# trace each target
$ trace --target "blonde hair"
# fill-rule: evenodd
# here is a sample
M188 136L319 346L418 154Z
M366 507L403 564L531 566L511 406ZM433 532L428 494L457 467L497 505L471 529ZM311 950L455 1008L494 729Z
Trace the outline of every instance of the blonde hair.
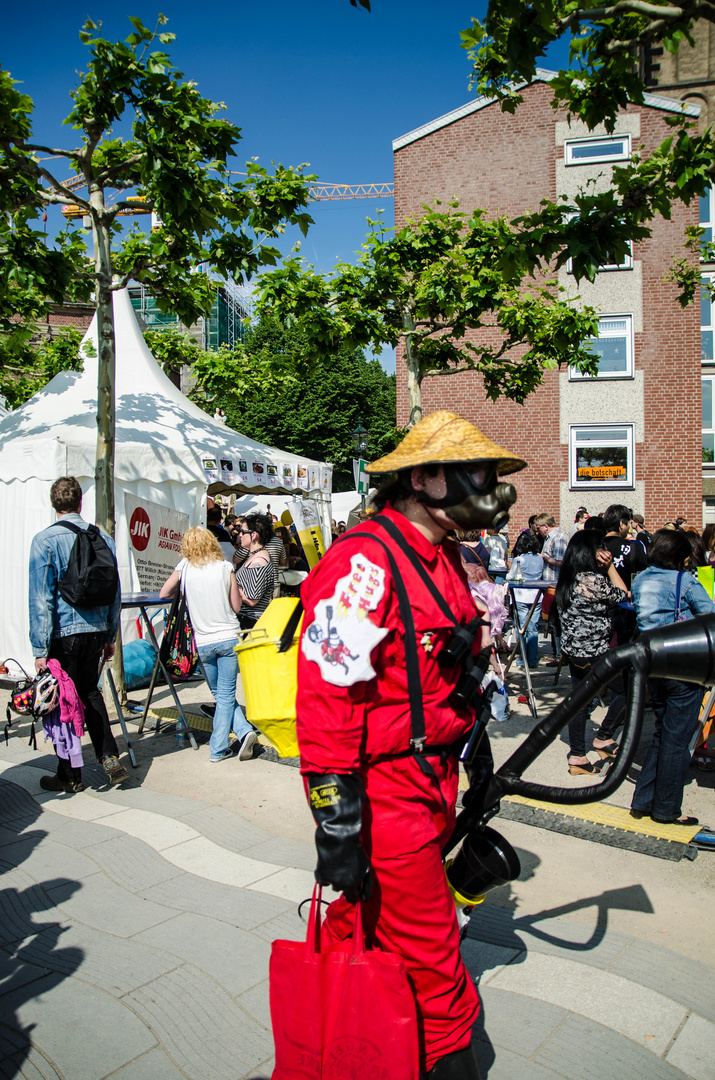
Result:
M209 530L201 526L196 526L188 529L184 535L181 545L180 553L191 565L204 565L216 561L224 561L224 555L217 539Z

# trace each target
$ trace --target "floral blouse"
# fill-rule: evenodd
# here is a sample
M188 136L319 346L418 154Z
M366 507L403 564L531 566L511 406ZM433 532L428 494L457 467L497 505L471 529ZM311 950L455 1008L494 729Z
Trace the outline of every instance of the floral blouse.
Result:
M606 576L595 572L578 573L571 592L571 601L566 611L560 611L562 630L562 648L567 657L574 659L594 659L607 652L612 633L611 625L612 616L618 604L627 598L627 594L612 584Z

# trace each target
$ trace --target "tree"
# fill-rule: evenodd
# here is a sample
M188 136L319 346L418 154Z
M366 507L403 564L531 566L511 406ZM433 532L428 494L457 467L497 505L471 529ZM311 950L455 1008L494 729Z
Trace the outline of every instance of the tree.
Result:
M228 425L255 439L310 458L330 461L334 466L333 485L335 490L353 490L354 484L351 463L353 454L350 434L360 419L370 431L370 457L377 458L393 449L401 437L396 428L395 376L386 374L377 360L366 360L363 354L343 345L333 355L311 358L311 345L299 330L287 330L274 319L266 317L248 331L245 342L231 350L226 349L204 354L192 369L198 384L192 396L211 411L218 406L226 412Z
M263 274L258 283L258 310L274 312L286 325L301 328L308 363L322 363L338 349L372 348L404 341L409 393L410 425L419 421L422 411L423 379L468 370L480 371L488 397L496 401L501 395L521 403L542 381L544 371L567 363L586 371L594 371L597 359L581 342L596 333L597 317L591 309L580 310L559 298L553 275L544 273L536 247L524 248L518 232L503 217L489 222L480 209L467 218L454 202L444 210L426 208L420 220L410 221L390 238L388 228L375 221L356 265L340 263L330 275L319 274L298 257L287 260L277 269Z
M169 374L180 370L185 366L191 367L201 358L203 350L193 336L176 326L167 326L160 329L147 328L143 333L144 339L150 351L165 373Z
M33 142L31 130L32 100L19 92L9 73L0 70L0 328L9 335L9 348L23 348L23 330L14 323L19 315L26 325L51 301L61 303L66 297L87 299L93 291L98 321L98 433L96 474L97 522L114 532L114 375L115 357L112 294L133 279L148 285L162 310L174 312L187 325L209 310L215 285L199 268L210 264L219 275L250 278L259 266L275 263L279 253L271 242L289 221L305 232L311 220L305 211L308 178L298 169L277 166L272 174L254 161L247 163L247 178L237 182L228 169L241 135L238 128L218 115L224 107L204 97L172 64L164 48L175 36L160 29L167 21L162 15L155 33L135 18L129 18L134 30L123 43L104 40L99 25L87 20L79 36L90 52L88 66L71 95L74 104L65 122L79 133L79 146L66 150ZM83 237L70 231L62 232L52 250L34 223L49 204L78 204L89 219L95 254L90 261ZM156 212L158 224L147 232L135 225L122 235L118 215L135 211ZM69 186L48 169L47 156L61 158L84 186ZM135 188L141 195L132 202L126 194Z
M11 409L17 408L45 386L51 379L61 371L67 370L82 371L82 359L79 349L83 335L81 331L72 326L59 332L56 337L41 343L35 349L27 344L17 365L7 361L0 369L0 391Z

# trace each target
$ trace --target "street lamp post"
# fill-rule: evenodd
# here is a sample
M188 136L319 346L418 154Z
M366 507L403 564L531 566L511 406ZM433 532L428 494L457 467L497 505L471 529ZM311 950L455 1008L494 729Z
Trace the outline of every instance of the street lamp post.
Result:
M358 461L358 483L359 485L360 467L360 461L365 460L369 441L370 432L363 425L361 420L358 420L355 430L351 432L351 436L354 448ZM362 509L365 510L366 504L366 493L361 493L362 505Z

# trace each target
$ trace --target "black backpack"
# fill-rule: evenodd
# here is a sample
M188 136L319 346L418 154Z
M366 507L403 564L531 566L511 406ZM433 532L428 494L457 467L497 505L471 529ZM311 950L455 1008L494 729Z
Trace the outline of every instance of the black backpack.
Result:
M64 520L54 523L62 526L77 534L66 570L58 585L59 593L69 606L84 608L107 606L114 601L119 583L119 576L115 557L97 526L90 524L86 530Z

